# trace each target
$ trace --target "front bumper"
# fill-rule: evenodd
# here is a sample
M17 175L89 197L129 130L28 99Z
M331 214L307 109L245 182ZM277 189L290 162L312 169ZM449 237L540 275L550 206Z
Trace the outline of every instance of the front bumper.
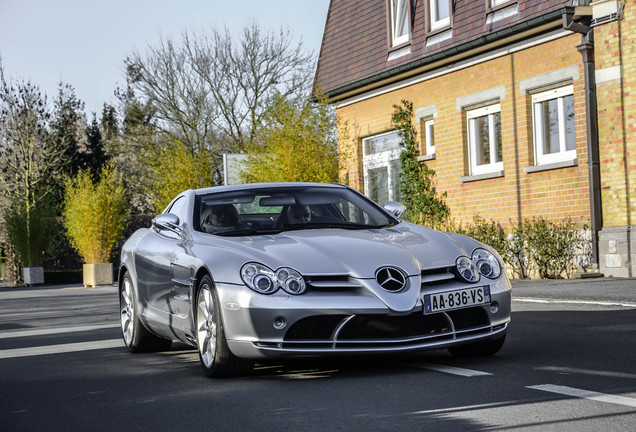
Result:
M217 284L225 335L231 351L238 357L255 359L299 355L318 355L402 352L443 348L476 341L500 338L506 333L510 320L511 295L509 282L504 276L495 281L482 281L478 285L490 285L491 303L427 315L423 314L423 298L425 294L468 288L467 284L454 281L439 287L422 289L412 310L397 313L388 308L386 304L364 287L340 291L316 292L310 291L298 297L280 293L272 295L260 295L244 286Z

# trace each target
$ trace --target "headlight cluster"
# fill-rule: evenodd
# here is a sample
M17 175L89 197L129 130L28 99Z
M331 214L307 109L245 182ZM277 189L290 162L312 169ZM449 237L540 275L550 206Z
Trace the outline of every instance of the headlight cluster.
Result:
M280 268L275 271L259 263L247 263L241 269L241 277L244 282L250 289L263 294L271 294L281 289L290 294L296 295L303 294L306 290L306 284L300 273L293 269L285 267Z
M479 248L474 251L472 255L472 260L479 271L483 275L491 279L495 279L499 277L501 273L501 267L496 257L490 252L488 250Z
M501 267L498 260L492 253L482 247L474 250L470 259L464 256L459 257L456 261L456 267L459 274L465 281L473 283L478 281L482 275L490 279L495 279L499 277L501 273Z

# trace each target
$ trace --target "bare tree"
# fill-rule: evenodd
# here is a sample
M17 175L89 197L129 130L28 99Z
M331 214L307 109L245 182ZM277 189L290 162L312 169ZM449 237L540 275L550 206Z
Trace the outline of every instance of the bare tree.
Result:
M3 69L0 64L0 203L3 221L2 230L7 232L1 236L10 243L10 249L14 251L8 256L13 257L15 251L24 267L41 266L44 252L50 240L50 217L53 212L50 202L57 187L55 180L61 173L64 167L63 157L65 140L58 139L50 132L50 114L46 97L37 87L29 82L21 82L9 81L5 78ZM16 262L11 262L12 276L18 279Z
M144 55L136 53L126 61L131 81L137 91L151 102L157 111L162 131L192 147L193 151L198 151L204 146L209 150L216 152L229 145L239 149L246 148L254 139L267 107L275 94L309 96L314 66L313 55L304 51L302 40L294 45L290 31L263 32L256 22L244 27L239 41L235 43L227 27L223 32L216 29L204 34L184 33L180 45L170 40L162 39L158 47L150 47Z
M209 95L206 82L193 68L186 49L175 46L173 41L162 38L158 47L149 47L144 57L137 53L126 60L128 79L136 93L141 95L153 106L157 127L164 133L189 145L193 152L198 152L210 145L212 133L211 129L216 113L216 105Z
M30 208L54 192L55 186L51 179L59 175L64 168L62 155L65 149L63 140L56 140L49 130L51 115L48 108L46 95L42 94L38 88L30 82L10 82L5 78L3 70L0 65L0 172L0 189L3 200L23 199L28 213Z

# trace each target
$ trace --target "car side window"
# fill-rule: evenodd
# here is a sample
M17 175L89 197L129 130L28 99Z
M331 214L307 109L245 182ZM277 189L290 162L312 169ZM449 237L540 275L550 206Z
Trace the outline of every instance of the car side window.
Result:
M167 211L167 212L175 215L179 217L181 224L185 218L186 214L187 206L187 202L186 197L182 196L182 197L178 198Z

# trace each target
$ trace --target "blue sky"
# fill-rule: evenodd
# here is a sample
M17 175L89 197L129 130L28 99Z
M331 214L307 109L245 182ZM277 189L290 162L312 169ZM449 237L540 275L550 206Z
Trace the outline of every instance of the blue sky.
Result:
M0 56L5 74L12 78L29 80L40 87L52 100L57 91L57 83L61 80L73 86L79 99L85 102L87 114L94 112L100 113L104 102L114 102L113 91L124 83L123 60L134 51L143 52L148 45L156 42L160 36L177 37L185 30L199 32L211 27L221 28L226 25L231 31L237 31L254 19L265 29L278 30L282 26L287 27L297 39L302 37L305 48L318 55L330 0L244 0L240 1L196 0L114 0L105 1L85 0L0 0Z

